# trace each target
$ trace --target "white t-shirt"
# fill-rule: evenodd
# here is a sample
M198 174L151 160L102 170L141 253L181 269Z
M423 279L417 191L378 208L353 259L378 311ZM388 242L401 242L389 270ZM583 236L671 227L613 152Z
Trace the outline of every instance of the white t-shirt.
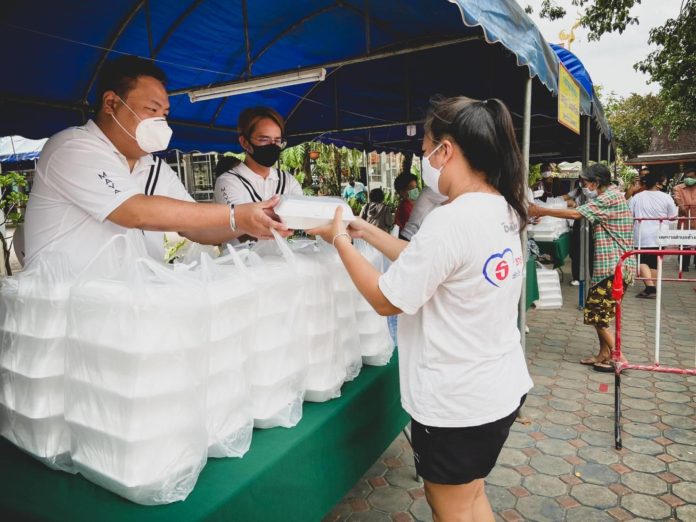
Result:
M523 262L517 218L502 196L470 192L434 210L427 216L418 232L379 281L379 287L388 300L403 311L398 327L401 398L404 409L417 421L426 425L444 427L477 426L503 418L518 408L521 397L533 386L528 372L517 325L518 306L523 280Z
M665 218L677 216L678 210L671 196L658 190L645 190L628 199L628 204L633 214L634 218ZM634 244L643 248L657 246L657 237L659 229L659 221L634 222ZM669 222L665 222L662 227L667 228Z
M150 155L142 157L130 172L126 159L91 119L86 125L65 129L49 139L41 153L27 207L25 222L25 235L27 263L44 250L67 252L75 271L82 269L113 236L125 233L126 229L105 219L128 198L138 194L159 195L186 201L193 201L174 171L165 162ZM162 260L164 256L163 232L144 231L148 251L154 258Z
M401 232L402 236L410 240L417 232L426 216L435 208L447 200L447 197L440 194L425 185L424 188L415 202L408 221Z
M271 167L269 175L265 178L255 173L246 164L242 163L218 177L215 184L214 197L214 202L230 205L264 201L277 194L302 195L302 187L292 175L284 172L279 173L275 168Z

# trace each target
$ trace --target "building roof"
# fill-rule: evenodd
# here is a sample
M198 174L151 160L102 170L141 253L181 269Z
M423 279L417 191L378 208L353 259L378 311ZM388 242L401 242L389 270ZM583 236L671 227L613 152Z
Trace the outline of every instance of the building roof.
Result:
M680 132L674 140L669 139L669 130L661 132L657 131L653 131L650 148L649 150L625 162L630 165L678 164L683 163L696 162L696 129L688 129Z

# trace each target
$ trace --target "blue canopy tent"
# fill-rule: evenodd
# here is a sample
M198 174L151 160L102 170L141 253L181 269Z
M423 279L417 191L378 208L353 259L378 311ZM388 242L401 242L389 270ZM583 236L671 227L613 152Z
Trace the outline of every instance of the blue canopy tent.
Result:
M47 139L35 140L26 139L20 136L8 136L6 137L0 137L0 162L17 162L34 160L38 158L41 150Z
M557 57L515 0L482 3L472 0L419 0L409 1L319 0L250 2L246 0L194 0L173 3L162 0L125 0L103 3L29 1L11 4L0 23L0 44L20 51L6 54L4 67L12 79L0 85L0 135L13 134L42 138L70 125L82 124L90 115L89 102L94 100L95 79L106 60L124 53L153 58L168 74L171 99L172 147L182 150L233 150L238 147L234 128L240 111L249 105L269 104L288 119L287 131L291 144L315 139L377 150L419 150L420 126L414 139L406 136L405 125L421 122L429 98L435 93L501 98L517 116L516 122L521 134L525 83L532 77L532 157L551 154L559 160L579 157L578 137L556 123ZM325 68L327 80L193 103L186 94L195 88L321 66ZM592 98L586 92L582 93L582 112L592 116Z

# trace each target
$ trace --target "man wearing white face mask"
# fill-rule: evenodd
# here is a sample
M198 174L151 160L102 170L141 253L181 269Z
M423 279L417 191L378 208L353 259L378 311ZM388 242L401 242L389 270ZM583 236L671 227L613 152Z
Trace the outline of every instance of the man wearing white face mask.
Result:
M164 162L150 154L167 148L172 132L166 121L169 111L168 96L164 86L165 74L149 61L126 55L104 65L97 82L96 118L79 127L72 127L52 136L42 151L27 209L25 230L27 262L45 250L65 251L76 271L83 268L110 238L130 228L143 229L148 250L153 257L163 260L163 231L176 231L195 242L216 244L246 233L260 238L270 236L270 227L287 233L283 225L273 219L276 200L233 206L195 203L173 170Z

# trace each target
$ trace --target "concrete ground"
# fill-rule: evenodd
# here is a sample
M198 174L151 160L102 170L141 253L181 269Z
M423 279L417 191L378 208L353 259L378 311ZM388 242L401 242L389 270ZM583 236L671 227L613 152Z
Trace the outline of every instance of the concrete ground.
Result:
M582 324L582 314L577 308L577 288L568 285L568 275L562 286L564 302L560 310L529 310L528 321L527 352L530 372L535 383L522 412L529 422L516 422L496 466L488 478L486 488L497 521L588 521L668 520L696 521L696 377L628 370L622 378L623 450L614 450L614 377L577 363L581 358L597 352L595 329ZM420 483L415 479L413 453L402 434L323 521L426 521L433 520ZM696 352L696 283L665 283L662 309L661 364L693 369ZM630 363L651 363L655 339L655 301L635 298L643 283L628 288L624 304L623 348ZM676 260L665 262L669 272L676 273Z

